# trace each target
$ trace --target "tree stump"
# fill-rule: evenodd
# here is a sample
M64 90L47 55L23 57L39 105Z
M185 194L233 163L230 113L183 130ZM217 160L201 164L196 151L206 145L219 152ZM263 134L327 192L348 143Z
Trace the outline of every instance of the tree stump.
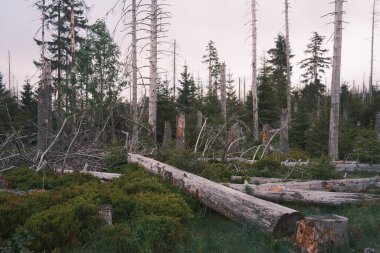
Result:
M166 148L171 147L172 143L172 130L171 125L169 121L165 121L165 127L164 131L163 144L162 144L164 148Z
M103 226L107 226L112 225L112 205L110 204L103 204L98 207L99 217L100 215L101 225Z
M185 114L182 112L180 112L177 118L177 122L176 137L176 149L179 150L183 150L185 147L185 126L186 128L185 119Z
M313 216L305 217L305 219L298 222L297 221L296 243L301 249L302 252L307 253L321 253L334 252L337 250L343 250L347 248L348 244L348 218L340 216L334 215L323 215L321 216Z

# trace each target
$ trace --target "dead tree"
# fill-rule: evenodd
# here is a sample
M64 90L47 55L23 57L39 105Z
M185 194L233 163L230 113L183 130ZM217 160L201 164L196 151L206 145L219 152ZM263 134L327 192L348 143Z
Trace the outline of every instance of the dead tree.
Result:
M257 83L257 22L256 13L257 9L256 7L257 5L256 0L251 0L252 25L252 35L251 33L252 39L252 90L253 106L252 111L253 109L253 128L254 140L257 141L259 140L259 134L258 113L258 104ZM240 98L240 80L239 82L239 100Z
M286 39L285 37L286 43L286 55L287 77L287 83L286 87L287 95L286 93L287 98L286 117L284 118L283 119L284 115L281 116L281 126L285 126L281 132L280 138L281 138L280 142L281 142L280 148L282 152L286 152L289 151L289 125L291 118L291 78L290 57L290 53L289 30L289 4L288 0L285 0L285 25ZM283 115L285 113L284 109L283 111Z
M221 80L220 78L221 84L221 102L222 112L225 122L227 119L227 101L226 84L226 65L224 62L221 66L220 70L221 74Z
M334 160L338 160L339 156L338 144L339 134L339 119L340 111L339 113L340 101L340 85L341 63L342 42L343 20L343 6L344 0L335 0L335 10L334 17L335 15L334 28L334 42L333 63L332 72L331 95L331 110L330 115L329 138L329 154L330 158Z
M376 122L376 131L377 139L380 143L380 112L377 113Z
M173 49L173 97L174 101L176 97L176 65L177 49L177 45L176 40L174 40Z
M150 65L150 75L149 80L150 78L149 91L149 116L148 123L149 121L149 126L153 135L153 138L156 138L157 112L157 83L158 73L157 64L157 60L158 52L157 54L158 36L158 0L151 0L150 25L150 59L149 57Z
M132 23L131 21L132 27L132 118L134 123L133 124L133 143L137 143L138 141L138 116L137 95L137 73L138 71L137 62L137 11L136 0L132 0L132 7L131 11L132 15Z
M373 89L373 75L374 57L374 43L375 31L376 19L375 21L376 15L376 6L377 0L373 0L373 4L372 19L372 26L371 45L371 64L370 68L369 87L369 91L370 101L372 101Z
M38 94L38 124L37 143L37 147L38 151L42 153L48 147L49 143L50 134L52 133L52 118L51 83L51 67L50 63L47 63L45 59L45 15L45 0L42 0L40 7L42 11L41 18L41 24L42 22L41 31L41 77L39 85Z

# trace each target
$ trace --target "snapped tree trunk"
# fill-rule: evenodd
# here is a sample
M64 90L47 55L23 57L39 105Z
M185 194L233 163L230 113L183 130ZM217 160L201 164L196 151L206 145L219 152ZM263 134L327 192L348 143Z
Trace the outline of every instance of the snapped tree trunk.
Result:
M149 89L150 93L149 100L149 118L148 120L152 137L152 138L156 138L157 111L157 62L158 28L158 5L157 0L151 0L151 10L150 17L151 21L150 28L150 69L150 82Z
M297 221L301 220L303 216L295 210L276 204L250 196L227 187L171 166L140 155L133 154L129 154L128 159L129 162L137 163L144 169L153 174L162 176L173 184L179 187L197 198L200 202L227 217L237 222L258 227L267 232L275 235L288 236L294 235Z
M333 63L332 72L331 95L331 110L330 115L329 138L329 155L331 159L335 160L339 160L338 142L339 136L339 118L340 96L340 83L341 63L342 41L343 19L343 6L344 0L335 0L335 10L334 33L334 42Z
M228 133L227 144L228 147L227 154L232 153L237 153L241 151L240 147L240 143L239 139L240 139L242 134L241 131L240 124L237 122L231 127Z
M256 0L251 0L251 4L252 26L252 97L253 103L252 107L253 113L253 128L254 140L257 141L259 140L259 134L258 113L258 107L257 78L257 17L256 13L257 11L257 7L256 9L257 4Z
M176 135L176 148L177 150L181 150L185 149L185 139L186 121L185 114L182 112L180 112L177 118Z

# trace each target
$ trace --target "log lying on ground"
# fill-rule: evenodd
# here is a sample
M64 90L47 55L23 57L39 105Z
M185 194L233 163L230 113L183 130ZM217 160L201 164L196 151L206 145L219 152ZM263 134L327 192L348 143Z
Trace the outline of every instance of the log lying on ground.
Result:
M290 236L294 234L296 226L296 222L303 218L302 214L295 210L276 204L256 198L211 181L206 179L178 169L172 166L135 154L129 154L128 161L138 164L149 172L163 177L170 181L170 182L196 197L202 203L216 211L233 220L241 223L256 226L261 228L265 231L275 235Z
M328 192L320 191L315 191L294 189L286 188L277 184L269 184L258 186L251 185L233 184L228 184L231 188L250 195L260 198L272 201L284 202L288 203L307 204L319 204L332 205L334 206L344 204L358 204L376 202L380 202L380 195L369 194L355 193Z
M349 162L345 163L337 163L336 166L336 170L339 172L363 172L380 173L380 164L369 164L352 162Z
M226 157L224 162L232 163L235 162L239 162L243 163L252 164L257 162L257 160L252 160L240 157L228 157L227 159ZM209 162L213 161L222 162L222 159L220 158L199 158L199 161L205 162Z
M94 176L100 179L100 180L107 181L111 181L115 179L120 177L121 175L122 174L112 173L99 172L91 171L78 171L78 172L86 174L89 174ZM75 171L71 170L64 170L64 173L72 173Z
M295 181L284 182L283 179L275 178L269 178L251 177L248 181L249 184L257 185L268 184L276 184L277 187L282 187L288 189L312 190L315 191L342 192L361 193L380 192L380 177L356 179L327 180L316 180L304 182L293 180ZM236 176L232 176L231 181L241 180L244 178Z

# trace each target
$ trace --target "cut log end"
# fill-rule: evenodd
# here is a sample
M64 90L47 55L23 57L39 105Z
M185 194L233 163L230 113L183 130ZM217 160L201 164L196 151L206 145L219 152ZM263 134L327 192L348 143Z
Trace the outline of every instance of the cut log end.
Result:
M343 250L347 247L348 243L348 233L347 228L348 222L348 218L340 216L334 215L323 215L321 216L313 216L305 217L305 219L300 221L297 223L296 240L296 244L300 247L302 252L313 253L323 253L332 252L338 250Z

